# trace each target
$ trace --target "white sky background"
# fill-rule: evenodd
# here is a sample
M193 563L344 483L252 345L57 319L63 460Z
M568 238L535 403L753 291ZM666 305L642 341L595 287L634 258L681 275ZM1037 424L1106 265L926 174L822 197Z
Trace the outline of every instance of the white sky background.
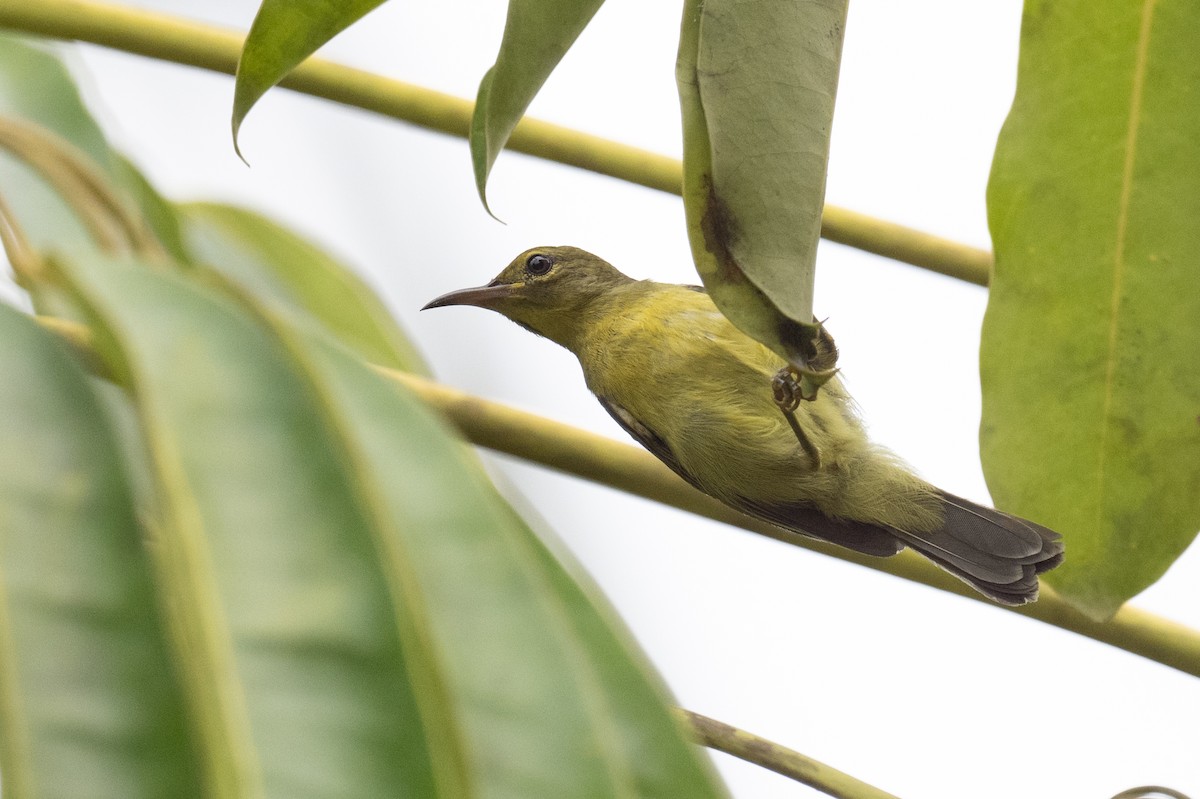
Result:
M904 797L999 799L1016 796L1103 799L1132 786L1157 782L1200 797L1200 680L1024 618L502 458L488 460L531 502L607 594L684 706L763 735ZM491 220L476 200L466 143L285 91L270 92L243 127L242 147L253 168L236 160L228 135L231 79L88 47L74 61L91 74L89 92L110 134L168 195L178 199L210 198L250 205L291 225L341 256L369 278L420 345L442 381L622 440L624 435L587 393L573 356L486 311L459 307L418 315L420 305L443 291L489 281L518 251L539 244L574 244L596 252L636 277L694 283L680 202L674 197L518 155L502 155L492 176L490 203L507 226ZM983 196L992 149L1014 89L1020 2L854 0L848 25L828 187L828 201L980 246L988 246ZM875 437L898 452L930 480L952 491L987 502L976 446L979 405L976 359L985 290L824 242L820 252L816 306L841 345L843 372ZM679 155L679 124L673 72L681 4L610 0L536 100L530 114L652 150ZM322 51L327 57L470 98L498 47L506 5L495 0L395 1L374 13ZM1200 628L1200 556L1190 551L1162 582L1134 601L1142 607ZM817 796L814 791L718 754L714 758L738 799ZM249 0L134 2L246 29L257 5Z

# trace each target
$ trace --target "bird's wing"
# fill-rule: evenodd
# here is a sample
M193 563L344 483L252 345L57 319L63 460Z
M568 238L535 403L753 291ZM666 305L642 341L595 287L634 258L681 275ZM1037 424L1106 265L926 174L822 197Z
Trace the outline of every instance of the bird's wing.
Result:
M1064 546L1060 535L1042 526L940 491L944 520L936 530L918 533L860 521L830 517L809 506L792 503L767 503L742 497L722 497L727 504L755 518L799 534L823 540L872 556L892 556L908 545L992 599L1005 605L1020 605L1035 600L1038 594L1038 575L1062 563ZM637 441L687 482L704 492L704 488L684 468L664 439L618 404L604 397L597 397L604 408Z
M646 449L678 475L694 487L702 491L704 490L697 482L682 466L666 442L652 430L631 414L622 406L602 396L596 396L601 405L620 426Z
M739 497L726 502L746 514L799 534L824 540L869 555L885 557L898 553L905 546L888 529L867 523L829 517L814 509L796 504L767 504ZM708 493L682 465L664 439L618 404L608 398L596 396L600 403L619 425L645 448L683 479L702 492Z
M769 504L737 497L731 504L742 512L793 532L830 542L864 554L880 557L890 557L904 549L904 545L889 528L865 522L831 517L813 508L798 504Z

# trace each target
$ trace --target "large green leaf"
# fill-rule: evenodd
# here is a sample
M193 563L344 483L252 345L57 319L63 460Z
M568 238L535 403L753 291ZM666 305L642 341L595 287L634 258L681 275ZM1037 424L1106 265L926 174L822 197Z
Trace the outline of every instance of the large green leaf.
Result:
M301 796L434 795L435 773L426 727L436 730L442 715L424 708L438 701L427 676L434 671L422 646L408 646L394 588L379 563L373 531L333 450L313 395L271 338L227 302L146 269L93 257L60 264L98 332L106 359L130 384L149 459L156 498L154 525L162 541L163 588L175 611L177 657L184 663L189 700L197 710L195 736L204 743L209 784L232 795Z
M1156 580L1192 540L1200 524L1200 371L1194 366L1200 342L1200 93L1200 61L1194 53L1200 38L1200 6L1183 0L1070 0L1063 2L1028 1L1025 8L1017 96L998 143L988 195L996 260L982 342L983 411L982 453L989 486L998 505L1061 530L1068 540L1066 564L1047 576L1055 588L1093 617L1109 617L1121 603Z
M585 797L597 796L706 797L722 795L698 752L689 745L667 709L663 690L638 657L630 657L630 643L612 630L593 603L510 508L496 496L476 463L451 458L462 451L449 445L439 423L419 431L398 427L391 416L399 406L415 416L426 412L419 402L330 347L311 345L305 350L313 370L323 379L331 407L341 408L347 443L371 470L380 513L404 523L394 526L396 553L410 559L423 589L432 636L445 655L446 679L453 689L473 781L482 795ZM446 486L457 487L450 498Z
M684 126L684 200L692 251L700 276L719 308L741 329L799 366L812 357L811 342L816 334L812 310L816 250L820 232L830 134L847 6L846 0L779 3L747 2L743 0L690 0L685 4L677 71Z
M682 737L664 703L664 694L584 595L489 485L477 463L429 410L324 336L306 333L247 293L236 303L180 277L94 257L59 264L58 270L91 313L102 353L133 392L158 498L155 523L162 544L164 584L177 618L177 653L186 654L188 694L201 713L197 733L207 744L210 783L231 791L276 796L719 796L701 756Z
M123 463L103 405L63 345L25 316L0 304L0 520L0 760L6 797L182 797L199 795L194 752L186 734L185 707L159 619L150 559L144 550Z
M186 229L187 242L192 256L264 300L275 300L315 318L345 344L370 363L428 375L428 370L417 350L374 292L348 268L327 253L274 222L252 211L214 203L193 203L177 207Z
M245 41L236 74L232 119L232 128L235 150L239 128L246 115L257 101L299 64L332 38L381 4L385 0L263 0Z
M604 0L510 0L504 34L496 61L481 81L471 123L470 143L476 183L480 198L487 208L486 183L495 161L522 116L543 84L602 4Z

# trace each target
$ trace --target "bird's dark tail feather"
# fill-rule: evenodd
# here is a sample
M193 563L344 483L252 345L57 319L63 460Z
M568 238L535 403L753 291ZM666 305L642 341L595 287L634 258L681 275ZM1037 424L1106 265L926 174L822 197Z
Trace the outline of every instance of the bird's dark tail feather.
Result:
M1021 605L1038 599L1038 575L1058 565L1063 561L1064 547L1061 535L1038 524L983 506L941 491L945 519L943 526L931 532L914 534L899 529L894 532L904 543L997 602L1008 605Z

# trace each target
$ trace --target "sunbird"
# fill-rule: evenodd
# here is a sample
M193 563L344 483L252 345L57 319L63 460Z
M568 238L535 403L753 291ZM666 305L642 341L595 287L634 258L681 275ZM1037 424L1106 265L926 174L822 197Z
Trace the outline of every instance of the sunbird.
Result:
M956 497L920 479L894 454L869 440L850 396L836 375L821 387L815 399L802 401L794 411L795 430L772 393L772 383L787 365L775 352L741 332L718 310L703 288L632 279L598 257L575 247L539 247L522 253L486 286L452 291L428 303L423 309L468 304L498 312L523 327L570 350L579 361L588 387L620 426L689 484L742 512L787 530L874 556L892 556L908 546L1000 604L1019 605L1037 600L1040 574L1062 563L1064 546L1060 535L1038 524Z

